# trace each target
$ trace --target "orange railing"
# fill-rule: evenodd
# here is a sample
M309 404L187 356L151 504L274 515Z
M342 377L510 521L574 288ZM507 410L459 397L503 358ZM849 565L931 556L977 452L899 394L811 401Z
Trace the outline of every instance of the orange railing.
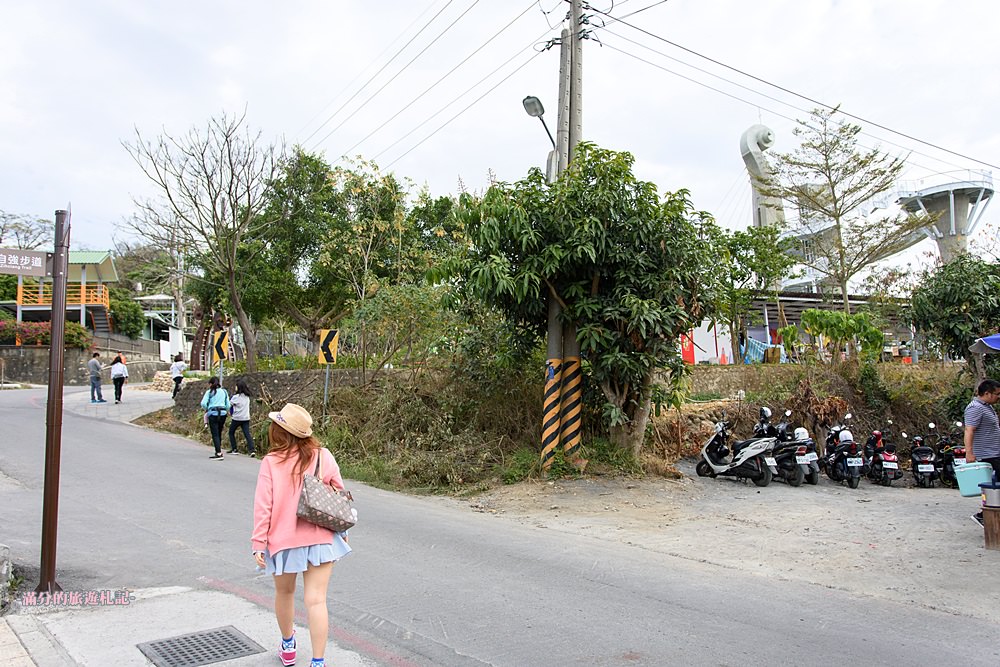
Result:
M67 306L80 305L99 306L103 305L106 309L110 309L110 298L109 289L102 285L82 285L78 283L69 283L67 287L66 302ZM18 285L17 296L17 303L22 306L51 306L53 298L53 285L50 283L36 284L27 283Z

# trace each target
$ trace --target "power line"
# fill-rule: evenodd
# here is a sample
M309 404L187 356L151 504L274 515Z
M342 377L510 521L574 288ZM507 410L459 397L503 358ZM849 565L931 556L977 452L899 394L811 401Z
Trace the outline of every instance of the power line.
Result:
M759 109L763 109L776 116L797 124L805 124L801 121L783 114L731 93L709 85L656 63L626 51L606 42L601 43L606 47L695 84ZM675 61L748 91L784 105L806 114L811 112L774 97L764 94L715 74L694 66L638 43L632 42L667 58ZM863 131L862 134L904 150L959 169L964 169L964 167L910 148ZM937 171L909 160L908 163L929 171ZM844 125L835 120L831 120L838 127ZM874 148L860 143L862 147L874 150Z
M930 147L991 168L1000 170L1000 166L960 153L866 119L810 97L799 93L751 74L676 43L618 18L620 23L660 41L754 80L809 102L825 109L836 110L846 116L867 124ZM587 4L586 8L610 18L614 17Z
M317 112L300 128L296 131L295 136L298 136L323 113L338 100L369 70L428 12L436 2L432 2L402 31L371 61L367 67L362 70L347 84L337 94L330 103Z
M403 141L443 112L449 107L456 103L514 60L525 51L531 48L555 28L545 31L530 44L517 52L459 95L444 105L430 116L400 138L372 157L373 161L378 158Z
M332 114L301 142L304 144L308 141L338 114L370 84L421 34L451 5L454 0L448 0L446 4L412 37L398 51L360 88Z
M454 20L428 44L409 61L394 75L352 112L313 146L315 148L322 144L340 128L353 117L383 90L390 84L442 37L470 11L478 4L480 0L473 0L472 4Z
M385 167L387 169L424 143L435 135L441 130L467 111L476 104L491 93L495 91L505 82L539 56L542 52L538 51L523 63L492 87L440 126L409 149L399 156Z
M523 11L461 61L429 87L424 90L392 116L344 152L345 155L349 155L360 145L383 128L427 94L439 84L509 28L535 6L537 0L533 0Z

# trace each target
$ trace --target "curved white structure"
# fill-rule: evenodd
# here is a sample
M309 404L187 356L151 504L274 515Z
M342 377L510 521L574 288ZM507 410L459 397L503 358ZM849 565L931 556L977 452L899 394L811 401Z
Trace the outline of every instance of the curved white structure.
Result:
M922 181L901 183L897 202L906 212L940 216L935 224L921 230L926 236L936 242L943 262L947 263L958 254L966 251L968 239L980 221L994 192L991 171L963 171L938 174Z
M747 129L741 137L740 144L741 153L751 178L754 213L754 227L771 226L781 226L785 223L784 211L782 201L778 198L761 194L758 189L758 185L761 181L771 177L772 173L769 165L763 153L774 144L774 132L769 128L760 124L756 124Z

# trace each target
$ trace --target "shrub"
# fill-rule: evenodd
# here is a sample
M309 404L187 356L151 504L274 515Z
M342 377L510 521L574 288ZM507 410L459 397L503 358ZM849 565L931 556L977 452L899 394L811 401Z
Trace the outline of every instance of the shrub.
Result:
M14 345L19 336L23 345L49 345L51 341L51 322L20 322L0 319L0 344ZM88 349L92 343L92 338L89 332L82 326L74 322L65 322L64 347L71 348Z

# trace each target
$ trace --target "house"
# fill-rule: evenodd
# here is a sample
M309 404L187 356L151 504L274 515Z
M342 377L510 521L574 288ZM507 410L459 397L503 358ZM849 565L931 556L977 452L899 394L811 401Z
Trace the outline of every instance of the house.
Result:
M99 336L109 337L111 330L110 299L109 284L118 282L118 274L110 251L69 251L68 258L66 305L66 322L77 322ZM17 321L50 321L53 297L53 283L51 278L18 277L17 297L14 303Z

